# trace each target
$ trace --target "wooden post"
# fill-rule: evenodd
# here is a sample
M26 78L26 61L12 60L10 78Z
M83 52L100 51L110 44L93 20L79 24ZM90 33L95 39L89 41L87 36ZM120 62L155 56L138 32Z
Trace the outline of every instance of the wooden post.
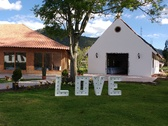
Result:
M42 67L44 67L44 57L45 53L43 51L42 56Z

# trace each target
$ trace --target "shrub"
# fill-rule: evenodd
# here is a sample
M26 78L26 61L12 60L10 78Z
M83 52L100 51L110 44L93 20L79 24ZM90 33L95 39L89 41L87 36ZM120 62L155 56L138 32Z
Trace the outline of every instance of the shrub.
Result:
M65 68L62 72L62 77L68 77L68 70L66 69Z
M67 84L69 81L68 71L69 70L65 69L62 71L62 84Z
M83 75L84 74L84 70L80 70L80 69L76 72L78 72L78 75Z
M22 74L21 69L18 69L18 68L13 71L12 79L15 83L19 81L19 80L22 76Z

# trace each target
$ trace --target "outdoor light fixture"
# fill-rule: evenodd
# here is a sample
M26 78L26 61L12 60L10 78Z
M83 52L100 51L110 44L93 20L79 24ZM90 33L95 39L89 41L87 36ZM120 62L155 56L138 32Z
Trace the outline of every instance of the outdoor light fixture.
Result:
M95 54L96 58L98 58L98 53Z
M137 54L138 58L139 60L140 58L140 53Z

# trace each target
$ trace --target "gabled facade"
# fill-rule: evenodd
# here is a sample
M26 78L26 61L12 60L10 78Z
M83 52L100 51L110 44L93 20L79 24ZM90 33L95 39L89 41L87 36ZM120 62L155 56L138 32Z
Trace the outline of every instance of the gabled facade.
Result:
M37 32L30 29L24 25L22 24L3 24L1 25L0 26L0 56L1 60L0 61L0 73L12 73L15 68L21 68L22 72L25 73L32 74L36 74L40 73L41 75L41 71L42 67L46 67L47 71L47 74L52 74L52 73L56 74L60 74L63 69L69 69L69 47L68 47L57 42Z
M99 38L91 47L88 52L88 73L95 74L110 74L115 75L113 74L127 75L146 76L150 76L154 74L159 72L159 56L156 50L142 38L135 33L122 19L116 19L113 23Z

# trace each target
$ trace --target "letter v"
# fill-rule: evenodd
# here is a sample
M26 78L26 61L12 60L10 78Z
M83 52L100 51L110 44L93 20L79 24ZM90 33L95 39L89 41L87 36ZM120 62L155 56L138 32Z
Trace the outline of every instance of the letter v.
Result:
M104 76L96 76L98 77L93 77L93 81L94 87L95 95L100 96L102 92L103 87L105 78Z

